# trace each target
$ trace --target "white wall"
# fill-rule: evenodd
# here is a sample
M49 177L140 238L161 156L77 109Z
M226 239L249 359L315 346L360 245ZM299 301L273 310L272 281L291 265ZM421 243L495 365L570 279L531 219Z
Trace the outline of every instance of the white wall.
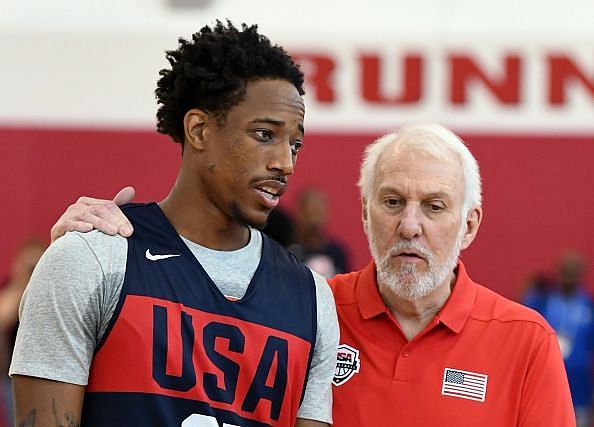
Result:
M177 36L188 36L205 24L212 24L216 18L230 18L235 22L258 23L263 33L293 52L318 52L332 57L337 67L331 82L337 93L337 101L331 104L316 103L314 87L308 90L308 128L391 128L404 121L437 120L458 128L474 128L594 132L594 96L579 82L568 88L568 101L560 108L547 104L547 54L560 53L569 55L587 76L594 82L594 2L585 0L557 1L480 1L476 0L430 1L380 0L361 2L358 8L342 1L304 1L300 2L213 0L211 6L199 11L173 11L167 5L167 0L18 0L0 0L0 95L0 125L22 124L127 127L153 127L155 107L153 92L159 69L166 65L163 52L176 46ZM451 79L446 57L454 51L471 55L494 79L502 73L501 62L504 55L514 51L522 58L521 104L512 107L500 104L480 83L470 89L469 102L461 108L452 106L448 100L447 89ZM375 106L361 100L358 58L362 52L375 52L383 58L382 79L384 92L391 93L398 91L400 58L411 50L425 58L424 97L419 103L403 106Z

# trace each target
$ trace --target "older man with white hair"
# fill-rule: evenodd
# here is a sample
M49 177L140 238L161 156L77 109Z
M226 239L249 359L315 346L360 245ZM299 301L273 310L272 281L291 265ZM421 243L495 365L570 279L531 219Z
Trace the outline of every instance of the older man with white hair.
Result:
M402 426L407 427L517 427L572 427L575 421L567 380L555 332L540 315L495 293L471 280L458 254L475 240L483 216L480 177L477 161L459 138L443 126L430 124L405 127L397 132L383 136L367 148L362 165L359 183L362 201L362 218L373 259L364 270L334 277L329 281L335 296L341 333L334 384L334 427ZM107 201L85 198L64 215L53 229L54 238L68 229L83 229L92 225L105 227L105 223L90 214ZM102 214L116 228L125 225L124 217L111 204Z
M565 371L554 331L537 313L502 297L471 280L458 255L474 241L482 219L481 184L477 162L462 141L450 131L438 125L421 125L402 128L398 133L385 135L367 148L361 170L360 182L363 221L373 259L363 271L337 276L330 281L336 301L341 333L334 392L334 426L408 426L412 427L511 426L575 426Z

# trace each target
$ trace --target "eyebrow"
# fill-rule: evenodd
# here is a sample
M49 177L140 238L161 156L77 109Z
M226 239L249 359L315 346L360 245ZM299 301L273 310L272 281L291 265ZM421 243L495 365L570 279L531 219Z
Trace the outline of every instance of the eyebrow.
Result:
M436 198L450 200L452 199L452 195L448 194L447 192L441 191L433 191L423 195L423 200L432 199ZM402 193L399 188L394 187L390 186L391 187L380 187L378 194L382 195L393 192L402 197Z
M261 118L257 118L251 121L250 124L259 123L267 123L276 126L283 126L286 124L284 121L273 119L268 117L265 117ZM304 135L304 127L302 124L298 124L298 128L302 135Z
M428 193L426 197L427 198L431 199L434 198L447 199L449 200L453 196L445 192L439 191L436 192Z

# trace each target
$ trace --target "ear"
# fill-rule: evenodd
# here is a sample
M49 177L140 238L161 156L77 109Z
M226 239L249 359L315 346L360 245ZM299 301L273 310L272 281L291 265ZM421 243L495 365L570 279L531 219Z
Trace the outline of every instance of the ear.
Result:
M362 210L361 215L362 221L365 231L367 230L368 224L368 209L367 200L363 197L361 201L362 203Z
M200 109L189 109L184 116L184 137L185 139L184 144L192 147L197 150L203 150L209 133L207 125L211 116L208 113Z
M464 234L462 238L461 250L466 249L472 243L476 236L482 220L483 214L482 208L479 206L471 208L467 214L466 221L466 229Z

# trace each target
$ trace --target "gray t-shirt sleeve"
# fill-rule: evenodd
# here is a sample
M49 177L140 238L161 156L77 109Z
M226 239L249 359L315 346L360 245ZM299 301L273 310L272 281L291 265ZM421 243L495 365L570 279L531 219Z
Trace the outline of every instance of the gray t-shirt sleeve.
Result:
M332 393L331 384L335 372L337 349L339 341L339 330L334 298L326 279L312 271L315 279L316 287L317 313L317 334L310 372L303 401L298 413L298 418L309 419L332 424Z
M96 231L86 234L68 233L50 246L37 265L21 302L19 313L20 323L9 375L24 375L81 385L87 385L91 361L99 338L106 329L118 299L125 269L127 241L117 236L106 236ZM102 248L98 251L91 248Z

